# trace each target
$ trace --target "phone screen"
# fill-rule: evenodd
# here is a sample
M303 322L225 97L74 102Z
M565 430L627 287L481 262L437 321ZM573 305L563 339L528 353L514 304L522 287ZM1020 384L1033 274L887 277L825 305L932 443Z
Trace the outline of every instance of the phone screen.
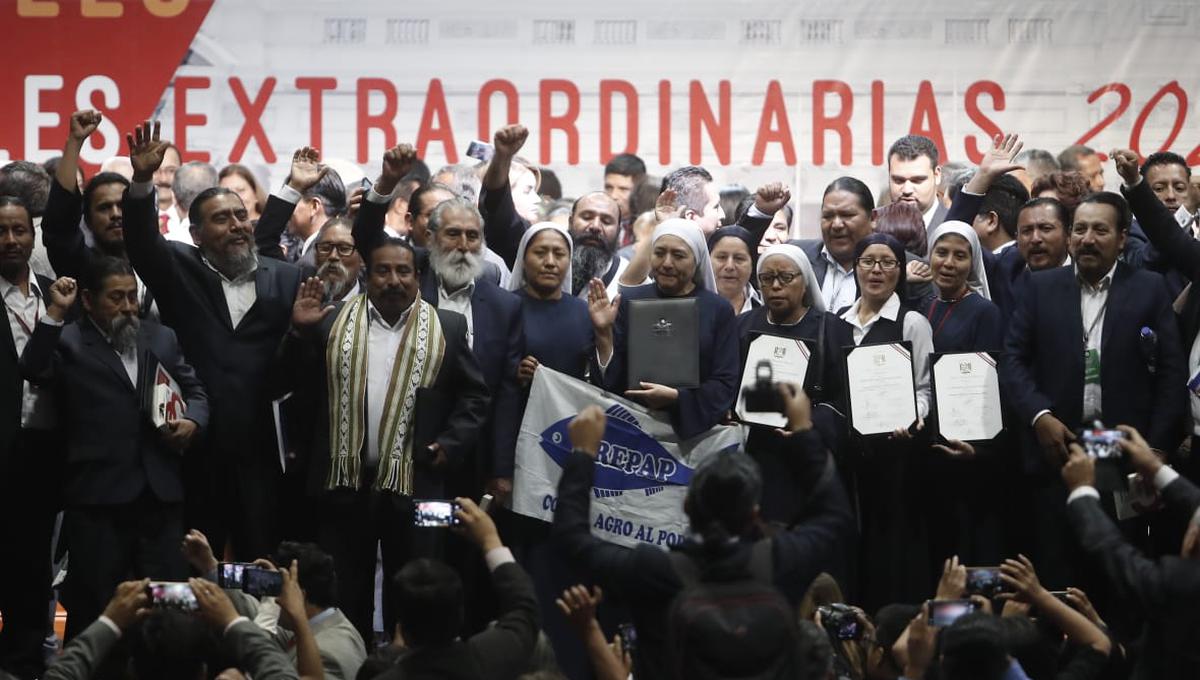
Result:
M194 611L198 609L198 604L194 594L189 584L185 582L151 582L148 587L153 605L157 607L172 608L187 611Z
M429 500L416 501L416 506L414 520L415 526L422 527L446 527L455 526L460 522L454 514L458 509L457 503L451 501Z
M929 602L930 625L937 627L945 627L951 625L959 618L976 610L976 604L968 600L947 600L945 601L933 601Z
M278 596L282 590L282 575L278 572L253 566L249 566L244 572L245 579L243 589L247 594L255 597L272 596Z
M967 571L966 589L969 594L979 594L989 597L1006 590L1006 585L1000 577L1000 567L968 567Z
M224 589L242 589L244 581L244 570L248 565L244 563L220 563L218 568L217 577L217 581L219 586Z

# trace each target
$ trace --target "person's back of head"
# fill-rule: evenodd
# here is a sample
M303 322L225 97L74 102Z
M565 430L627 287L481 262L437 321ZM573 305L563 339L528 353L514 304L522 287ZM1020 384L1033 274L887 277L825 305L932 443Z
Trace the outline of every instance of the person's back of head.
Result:
M1091 148L1084 145L1077 144L1066 147L1057 157L1058 164L1062 171L1076 171L1080 170L1079 159L1083 157L1095 155L1096 152Z
M206 675L206 660L214 649L215 641L210 630L196 614L173 609L155 609L128 632L130 663L133 676L139 680L159 680L168 678L182 680L202 680Z
M1051 680L1055 677L1057 669L1057 655L1055 646L1044 630L1033 620L1025 616L1007 616L999 619L1004 632L1004 639L1007 651L1020 665L1031 680Z
M1019 213L1021 208L1030 198L1029 193L1021 182L1013 176L1005 174L995 180L989 188L979 209L978 215L986 215L992 212L996 215L999 225L1010 239L1015 239Z
M301 195L305 199L316 198L320 200L326 217L331 218L341 215L346 211L348 199L345 185L339 173L334 168L329 167L324 175Z
M898 201L876 208L872 213L876 233L889 234L901 243L906 251L911 252L919 256L924 256L928 249L927 242L927 232L922 214L916 206L911 203Z
M755 460L742 451L724 451L708 458L697 468L688 487L684 508L693 531L703 538L704 546L710 550L719 550L732 538L743 535L756 519L762 484L761 473Z
M1069 218L1073 220L1074 211L1084 197L1092 192L1087 179L1079 171L1058 171L1046 175L1035 180L1030 190L1030 196L1035 199L1045 194L1050 194L1064 205L1068 212Z
M797 680L824 680L830 677L833 672L835 655L832 644L827 634L821 628L811 621L801 621L798 626L797 641Z
M1060 170L1060 165L1057 159L1048 150L1032 148L1024 150L1015 157L1015 162L1024 165L1028 174L1033 181Z
M276 550L273 562L281 568L287 568L293 561L297 562L299 585L304 592L307 603L323 609L335 606L337 599L337 580L333 558L314 543L283 541Z
M1010 664L1004 638L1004 631L997 617L983 613L974 613L961 617L941 632L940 640L941 662L941 680L1001 680Z
M397 572L394 578L395 602L402 634L409 647L414 648L450 642L459 635L463 619L463 587L461 579L455 570L445 563L430 559L417 559L409 562Z

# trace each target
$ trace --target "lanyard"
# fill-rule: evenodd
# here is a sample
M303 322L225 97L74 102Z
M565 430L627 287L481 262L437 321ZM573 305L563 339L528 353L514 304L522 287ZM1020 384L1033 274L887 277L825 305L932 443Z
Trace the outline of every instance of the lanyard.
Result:
M969 291L965 295L955 300L947 301L948 308L941 320L933 330L933 336L937 337L945 324L948 320L956 308L957 304L966 298L971 292ZM930 303L926 316L931 325L933 324L933 319L936 303L940 299L935 297Z
M16 320L27 337L31 337L34 329L28 325L22 315L5 301L5 306L12 318ZM34 289L34 297L37 302L35 307L34 324L35 328L40 319L40 297L37 292L37 289Z
M1084 330L1083 336L1085 348L1086 351L1090 338L1100 320L1104 315L1106 310L1109 298L1106 296L1104 301L1099 310L1094 317L1091 322Z

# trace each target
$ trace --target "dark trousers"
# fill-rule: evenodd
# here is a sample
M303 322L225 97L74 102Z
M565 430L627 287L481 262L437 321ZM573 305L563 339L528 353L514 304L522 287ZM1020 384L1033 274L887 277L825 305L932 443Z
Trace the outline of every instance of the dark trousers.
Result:
M359 491L338 495L320 504L318 526L321 547L333 557L338 583L338 606L359 631L364 640L373 640L374 591L377 545L381 547L383 567L382 615L386 634L391 637L398 617L393 605L394 598L392 581L396 573L410 559L423 557L435 558L441 555L447 529L414 527L414 506L410 497L369 491Z
M7 467L0 469L0 612L3 616L3 627L0 631L0 668L22 678L39 677L43 671L42 642L47 633L47 607L51 597L51 540L57 503L57 462L61 454L60 442L47 431L19 430L9 455Z
M205 534L218 560L224 560L226 544L231 546L233 560L247 562L268 557L276 549L281 538L279 518L281 514L280 489L282 477L274 440L258 449L248 447L235 451L218 450L210 439L189 451L184 461L186 503L184 515L186 529L198 529Z
M111 598L117 585L124 581L149 577L155 581L177 581L187 579L188 569L179 549L184 531L181 504L161 503L146 491L140 499L128 504L105 506L81 506L68 508L64 514L64 536L69 553L68 576L63 589L63 604L68 612L66 635L70 640L98 618Z

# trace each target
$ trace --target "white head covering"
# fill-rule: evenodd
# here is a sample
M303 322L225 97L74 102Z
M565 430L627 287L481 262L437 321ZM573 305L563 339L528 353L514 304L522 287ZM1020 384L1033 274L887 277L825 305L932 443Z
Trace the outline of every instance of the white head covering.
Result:
M808 258L802 249L794 245L784 243L772 245L759 256L756 274L760 271L764 262L772 256L782 256L792 261L799 269L805 281L806 288L805 295L805 302L808 307L818 312L825 312L825 307L820 285L817 281Z
M696 271L694 277L696 285L711 292L716 292L715 277L712 267L704 234L695 222L681 218L673 218L660 223L655 229L651 237L651 248L662 236L676 236L685 242L691 250L696 262Z
M573 244L571 236L565 227L553 222L540 222L530 226L523 234L516 254L513 271L509 279L507 287L509 291L517 291L522 289L526 281L524 259L526 248L536 234L546 230L553 230L561 234L566 241L568 252L567 265L564 275L562 286L563 293L568 296L572 294L572 266Z
M972 262L967 281L968 288L973 292L980 295L986 299L990 300L990 292L984 268L982 250L977 233L972 226L960 221L943 222L929 237L928 246L928 251L931 255L935 245L944 235L953 234L963 237L970 244Z

